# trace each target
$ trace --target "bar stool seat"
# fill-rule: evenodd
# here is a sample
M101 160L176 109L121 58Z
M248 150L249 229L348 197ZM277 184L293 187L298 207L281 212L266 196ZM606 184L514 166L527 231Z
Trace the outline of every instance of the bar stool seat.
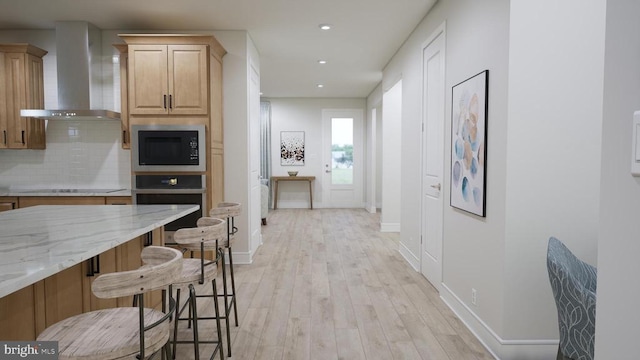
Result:
M37 341L58 341L59 359L81 359L104 360L145 358L164 348L166 356L170 356L169 340L171 331L171 317L175 308L175 301L169 295L169 310L165 313L161 311L144 307L143 293L168 287L182 271L182 253L174 249L155 246L143 248L141 256L145 266L135 270L104 274L97 277L92 284L92 291L98 298L114 298L134 295L138 303L138 307L123 307L93 311L73 316L51 325L38 336Z

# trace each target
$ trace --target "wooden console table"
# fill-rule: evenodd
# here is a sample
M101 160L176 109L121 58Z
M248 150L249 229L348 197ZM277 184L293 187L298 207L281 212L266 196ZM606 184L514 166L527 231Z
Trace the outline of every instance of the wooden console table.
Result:
M275 176L270 178L274 186L274 210L277 209L278 193L278 185L279 181L307 181L309 184L309 193L310 209L313 209L313 203L312 196L313 192L312 187L312 183L315 179L315 176Z

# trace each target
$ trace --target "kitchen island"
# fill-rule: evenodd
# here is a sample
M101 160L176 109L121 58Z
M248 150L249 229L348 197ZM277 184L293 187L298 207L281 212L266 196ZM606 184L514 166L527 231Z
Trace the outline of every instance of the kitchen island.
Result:
M127 270L139 263L141 247L150 243L148 234L154 234L153 244L161 245L162 226L198 210L198 205L52 205L23 208L0 213L0 329L10 329L5 333L0 330L0 340L11 340L6 337L26 339L34 337L47 326L71 314L92 310L96 307L109 306L91 297L90 285L94 275L100 272ZM22 334L14 337L15 332Z

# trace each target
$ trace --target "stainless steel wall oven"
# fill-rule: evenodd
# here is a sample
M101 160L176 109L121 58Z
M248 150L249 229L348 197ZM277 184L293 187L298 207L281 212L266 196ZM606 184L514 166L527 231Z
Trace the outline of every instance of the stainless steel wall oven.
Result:
M133 179L133 187L132 192L134 204L195 204L200 206L200 210L182 218L165 225L165 230L171 232L186 227L196 227L196 223L199 218L208 213L206 206L206 200L205 175L179 174L181 175L135 175Z

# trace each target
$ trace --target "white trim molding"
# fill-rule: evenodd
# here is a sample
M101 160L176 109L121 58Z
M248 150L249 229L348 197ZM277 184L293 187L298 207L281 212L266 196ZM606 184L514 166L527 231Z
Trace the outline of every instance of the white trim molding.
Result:
M380 231L383 232L400 232L400 223L381 223L380 226Z
M543 339L539 340L527 339L506 340L497 335L492 328L475 314L446 284L442 283L440 296L445 303L494 357L499 360L524 360L553 359L556 357L559 340L547 340Z
M420 271L420 259L407 248L404 243L400 242L399 247L399 252L401 255L409 264L415 271Z

